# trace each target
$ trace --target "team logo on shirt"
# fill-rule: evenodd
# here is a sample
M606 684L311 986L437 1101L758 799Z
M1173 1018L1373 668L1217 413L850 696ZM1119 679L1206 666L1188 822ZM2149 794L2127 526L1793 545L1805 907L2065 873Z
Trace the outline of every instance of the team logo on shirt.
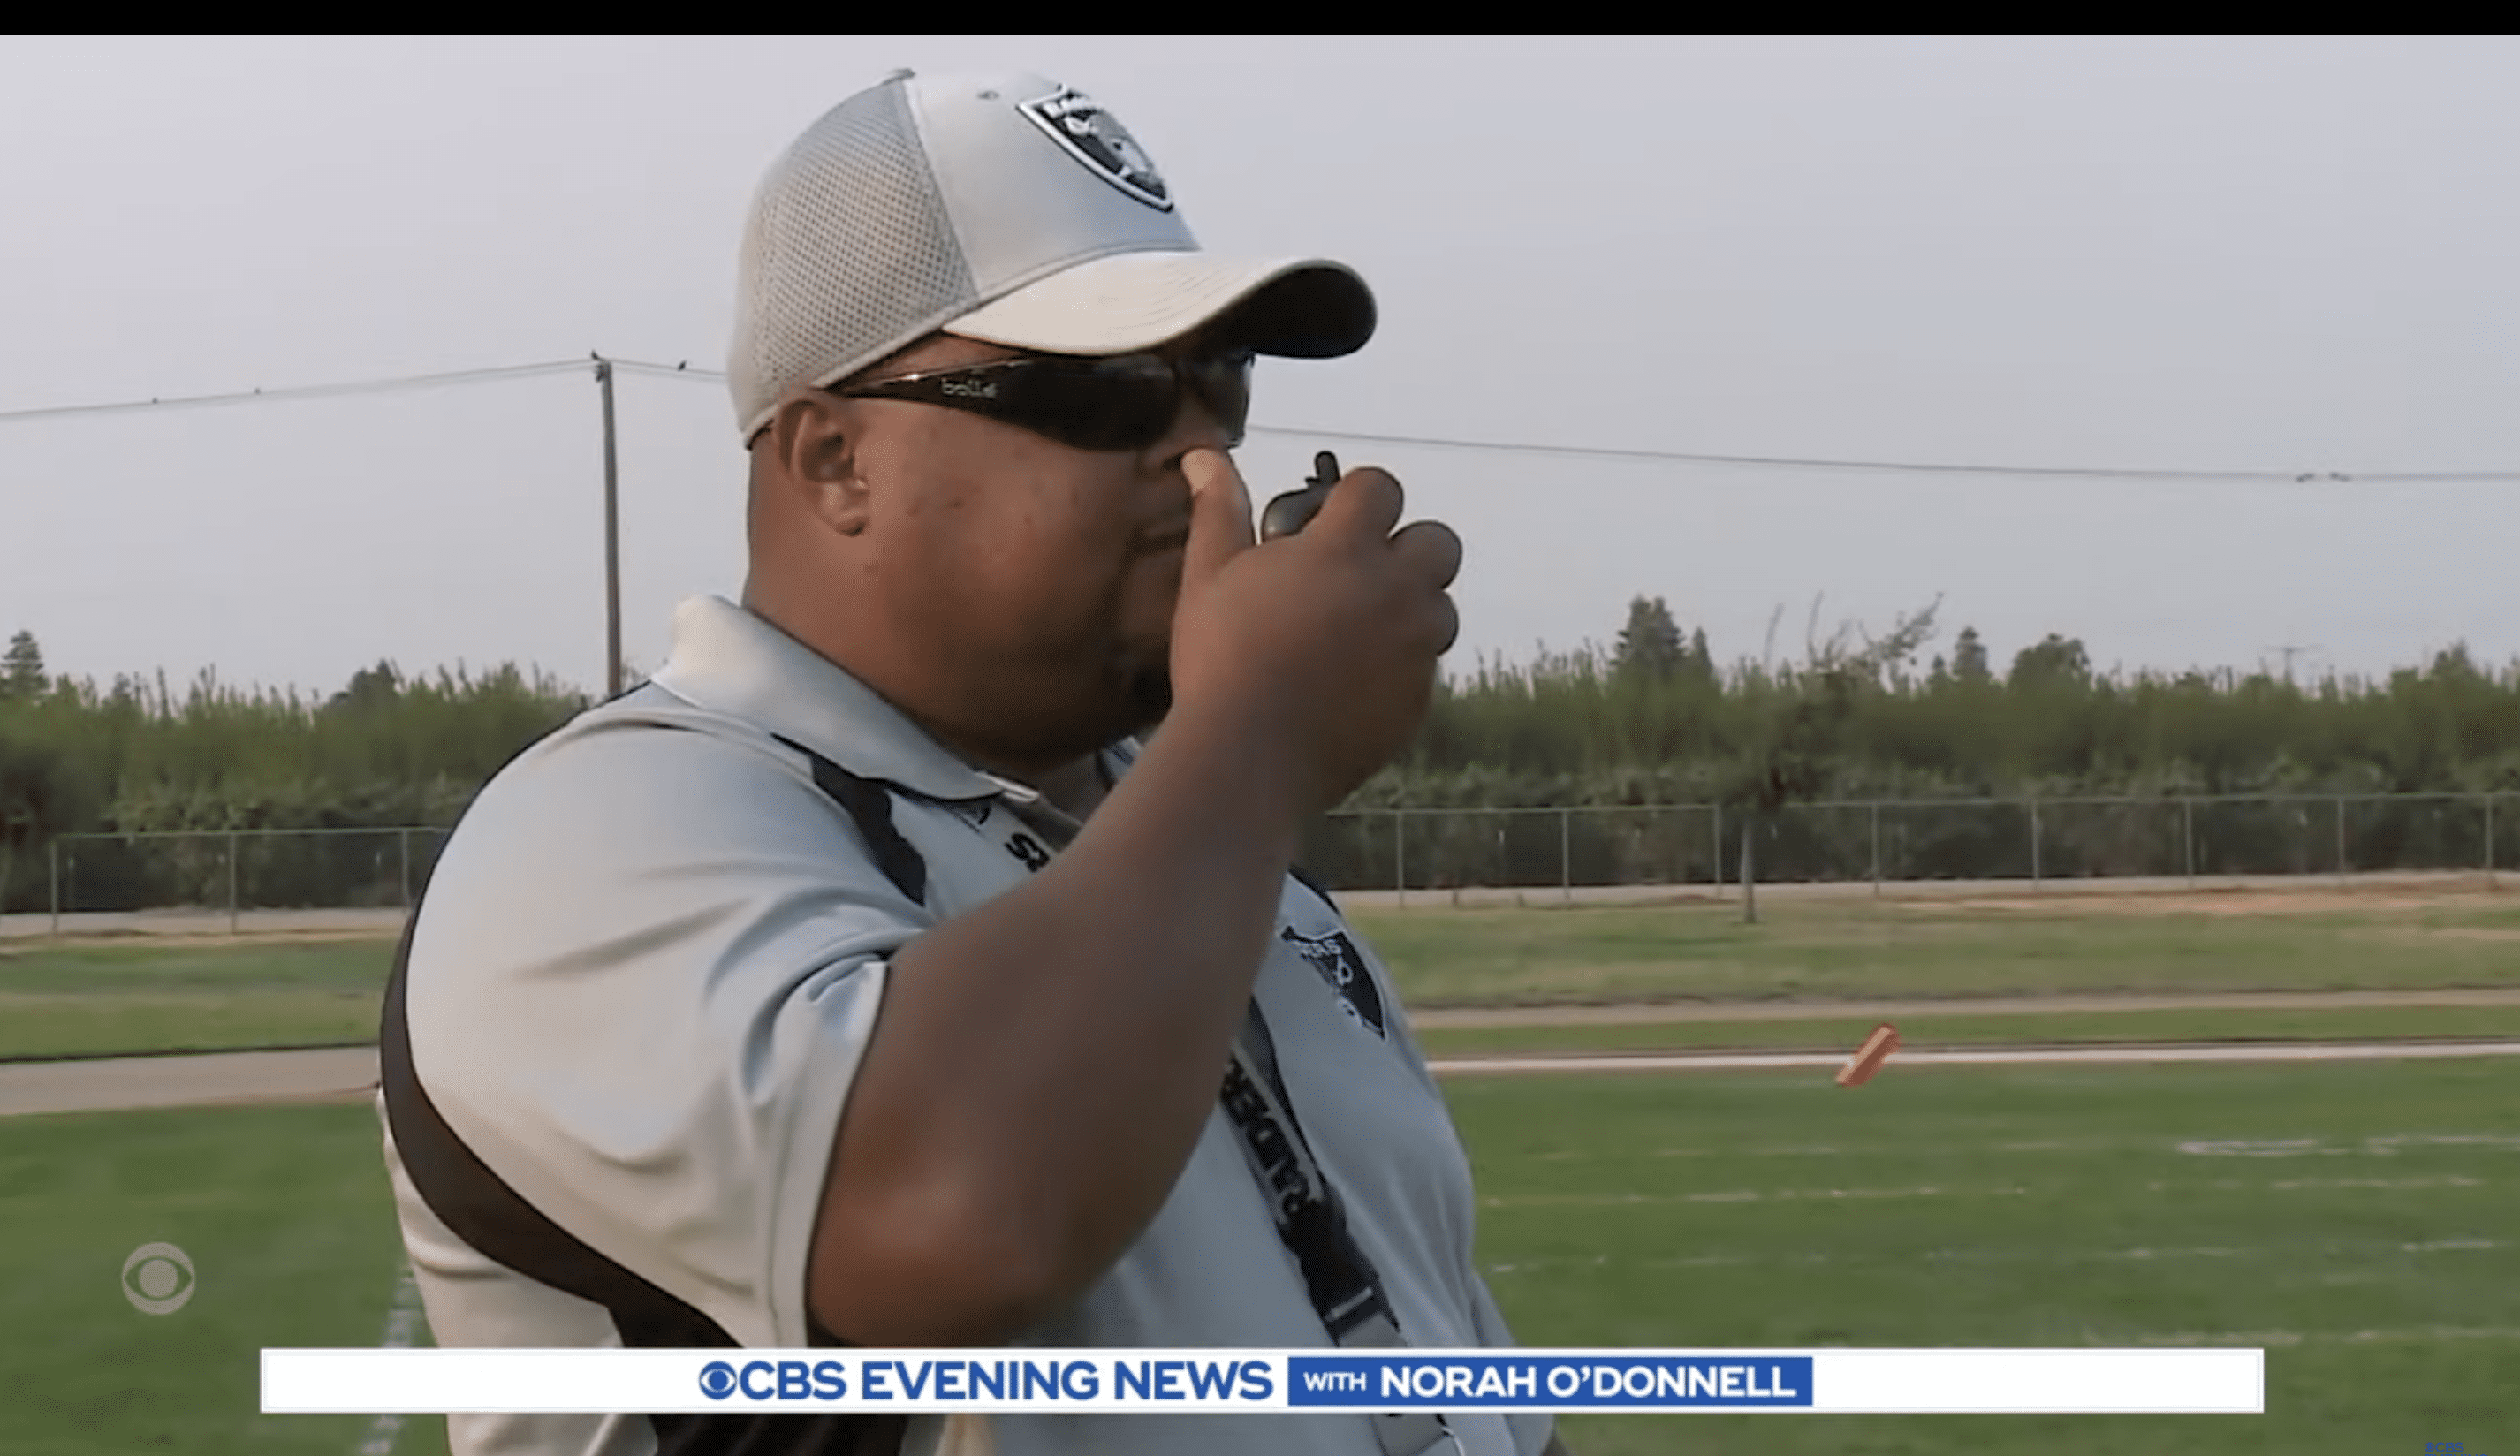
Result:
M1291 945L1340 995L1344 1011L1378 1037L1386 1037L1383 1009L1378 991L1360 950L1344 932L1334 931L1324 937L1309 937L1289 927L1282 929L1281 938Z
M1158 210L1170 211L1174 203L1152 161L1124 126L1099 104L1073 89L1063 86L1050 95L1022 103L1019 110L1072 156L1123 193Z

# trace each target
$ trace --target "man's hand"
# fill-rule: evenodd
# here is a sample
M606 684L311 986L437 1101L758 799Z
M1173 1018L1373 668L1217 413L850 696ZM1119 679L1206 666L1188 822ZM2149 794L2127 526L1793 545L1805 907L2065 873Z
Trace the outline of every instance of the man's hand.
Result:
M842 1115L809 1257L809 1306L832 1334L861 1346L929 1346L999 1344L1080 1294L1128 1249L1171 1193L1204 1126L1268 945L1302 818L1334 806L1402 748L1418 726L1459 621L1446 591L1461 563L1460 540L1442 525L1398 526L1400 487L1380 470L1352 471L1302 534L1255 546L1247 493L1225 455L1197 449L1184 463L1195 497L1173 636L1174 706L1162 728L1071 846L1027 882L917 937L891 960L880 1014Z
M1458 614L1448 593L1463 554L1458 535L1436 522L1399 527L1404 496L1398 482L1378 468L1351 470L1338 482L1304 532L1255 547L1248 491L1229 457L1197 449L1183 462L1193 492L1192 518L1174 628L1172 672L1176 714L1219 714L1242 726L1252 753L1282 760L1303 814L1330 810L1405 746L1424 717L1438 660L1458 637Z

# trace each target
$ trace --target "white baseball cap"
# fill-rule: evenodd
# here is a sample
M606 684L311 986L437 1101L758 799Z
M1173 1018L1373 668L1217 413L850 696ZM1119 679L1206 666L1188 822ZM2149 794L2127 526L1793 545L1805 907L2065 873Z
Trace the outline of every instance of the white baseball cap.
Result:
M754 197L741 255L730 386L744 440L765 428L783 392L833 383L938 331L1034 353L1112 355L1153 348L1237 310L1236 338L1259 354L1331 358L1362 348L1376 325L1373 296L1354 269L1323 258L1226 258L1199 250L1168 187L1141 147L1107 110L1074 89L1030 73L924 77L900 69L823 115L775 161Z

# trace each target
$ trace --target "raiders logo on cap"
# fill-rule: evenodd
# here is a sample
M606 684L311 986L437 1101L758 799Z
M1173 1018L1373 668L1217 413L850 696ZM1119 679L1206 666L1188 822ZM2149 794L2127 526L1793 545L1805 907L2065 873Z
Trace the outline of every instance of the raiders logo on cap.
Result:
M1169 212L1174 204L1151 160L1123 125L1102 107L1073 88L1063 87L1051 95L1023 103L1019 110L1073 156L1122 192L1150 206Z

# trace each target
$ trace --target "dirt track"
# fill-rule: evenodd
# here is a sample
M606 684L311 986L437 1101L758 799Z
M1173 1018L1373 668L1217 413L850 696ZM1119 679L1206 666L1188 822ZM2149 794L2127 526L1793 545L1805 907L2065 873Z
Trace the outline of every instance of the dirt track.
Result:
M1872 1019L2186 1010L2291 1010L2520 1005L2520 989L2442 991L2100 995L1845 1001L1743 1001L1420 1009L1412 1019L1425 1029ZM365 1098L376 1085L376 1060L372 1047L0 1064L0 1115ZM2292 914L2473 903L2496 886L2482 875L2373 875L2318 883L2295 877L2220 881L2051 881L2036 891L2018 882L1889 886L1891 907L1920 912ZM50 916L0 916L0 948L28 949L41 944L198 944L389 938L401 927L400 911L246 911L232 923L225 913L197 911L63 917L64 941L50 942ZM1709 889L1574 890L1572 904L1713 902ZM1464 891L1459 904L1558 904L1556 891ZM1842 899L1872 893L1869 885L1763 886L1762 897ZM1341 898L1350 904L1395 907L1396 896L1367 892ZM1439 911L1450 897L1412 892L1407 908ZM2469 932L2500 939L2506 931ZM2007 1055L1995 1047L1971 1054Z
M0 1115L366 1099L377 1085L377 1054L372 1046L0 1064ZM1582 1006L1428 1009L1412 1014L1418 1028L1558 1026L2105 1012L2151 1010L2267 1010L2520 1005L2520 990L2030 997L1892 1001L1669 1003ZM2270 1059L2459 1054L2409 1042L2285 1048L2085 1048L2059 1053L1996 1047L1902 1054L1911 1061ZM1835 1058L1811 1054L1708 1053L1615 1057L1644 1070L1833 1064ZM1612 1070L1601 1056L1438 1059L1437 1070L1448 1075L1508 1071Z
M367 1097L378 1082L377 1054L373 1048L355 1047L0 1064L0 1116L31 1114L345 1100Z

